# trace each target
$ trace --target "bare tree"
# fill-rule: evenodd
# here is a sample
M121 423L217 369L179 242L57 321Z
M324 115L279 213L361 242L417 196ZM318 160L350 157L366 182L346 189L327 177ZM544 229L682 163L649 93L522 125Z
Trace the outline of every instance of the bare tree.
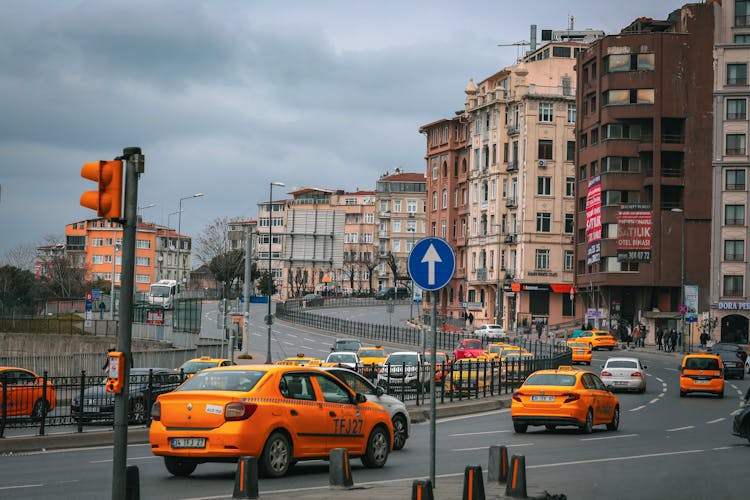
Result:
M36 259L36 250L35 246L28 244L21 244L12 248L5 253L3 257L2 264L12 266L19 269L31 271L33 272L34 270Z
M193 248L199 261L208 266L215 279L223 284L224 295L226 298L233 285L238 285L244 279L244 251L231 248L229 236L229 225L234 221L226 218L215 219L212 223L205 227L197 237Z

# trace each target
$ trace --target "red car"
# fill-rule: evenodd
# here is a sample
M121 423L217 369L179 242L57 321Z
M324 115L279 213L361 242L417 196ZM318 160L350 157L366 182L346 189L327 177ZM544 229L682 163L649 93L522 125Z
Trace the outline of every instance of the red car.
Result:
M475 358L486 355L480 340L476 339L463 339L453 351L453 359L456 360L467 358Z

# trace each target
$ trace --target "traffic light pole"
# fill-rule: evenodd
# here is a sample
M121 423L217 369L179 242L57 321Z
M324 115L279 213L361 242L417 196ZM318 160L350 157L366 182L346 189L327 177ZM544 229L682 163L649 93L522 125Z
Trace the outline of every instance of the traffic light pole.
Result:
M128 407L129 401L129 374L132 361L131 345L133 308L135 255L136 239L138 178L144 171L144 157L141 153L141 148L130 147L123 150L122 159L126 161L124 213L124 224L122 253L121 286L119 320L118 350L125 355L125 363L120 367L124 383L122 391L115 394L113 466L112 500L126 500Z

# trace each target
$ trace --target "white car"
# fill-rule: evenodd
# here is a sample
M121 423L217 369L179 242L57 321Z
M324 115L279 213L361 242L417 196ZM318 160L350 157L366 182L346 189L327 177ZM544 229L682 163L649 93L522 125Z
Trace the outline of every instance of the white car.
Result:
M330 367L325 367L324 369L341 380L357 393L365 395L368 400L379 404L385 408L389 413L392 420L394 431L394 441L393 446L394 450L399 450L403 448L410 432L410 418L405 404L395 397L385 394L383 389L374 385L368 380L360 374L346 368Z
M474 335L480 338L485 337L483 338L494 340L508 340L508 333L504 331L500 325L494 324L485 324L474 330Z
M388 391L397 391L402 389L411 391L415 390L420 391L423 389L425 380L429 381L429 376L426 375L427 371L424 367L424 361L420 353L415 351L398 351L390 354L384 363L377 376L376 385Z
M361 366L360 360L356 352L338 351L329 353L322 366L341 366L355 370L358 370Z
M610 391L621 390L630 390L642 393L646 391L645 367L640 359L632 357L610 357L602 367L600 378Z

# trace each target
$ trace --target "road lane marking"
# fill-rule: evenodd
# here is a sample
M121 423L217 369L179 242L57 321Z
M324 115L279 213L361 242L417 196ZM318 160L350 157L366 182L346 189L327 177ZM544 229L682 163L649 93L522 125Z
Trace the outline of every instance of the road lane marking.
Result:
M730 413L731 416L735 416L741 412L741 409L738 409Z
M708 421L707 420L706 424L712 424L720 422L725 420L725 418L723 417Z
M727 446L723 446L725 447L720 447L712 448L712 450L716 451L732 449L735 447Z
M668 367L663 369L670 371L675 371L675 372L679 371L679 370L675 368L670 368Z
M669 429L666 429L666 432L673 432L678 431L687 430L695 428L695 426L690 425L692 426L687 426Z
M709 450L700 449L695 450L688 450L682 451L657 453L619 457L604 458L555 463L551 464L527 465L526 469L547 468L565 466L587 464L592 463L634 460L646 458L654 458L668 456L702 453Z
M656 381L657 380L660 382L664 383L664 380L659 377L656 377Z
M127 457L127 461L134 460L146 460L155 458L159 458L158 457L151 455L153 456L137 457ZM89 463L93 464L100 463L108 463L113 461L113 459L104 459L102 460L98 460L90 461Z
M473 418L485 416L495 414L502 413L506 413L510 412L510 408L504 408L506 409L493 410L467 415L451 417L443 418L438 418L435 423L442 423ZM423 422L415 425L428 425L428 422Z
M295 345L295 343L287 341L283 341L284 344L291 345Z
M484 450L489 449L489 446L483 446L479 447L464 448L454 449L450 450L454 452L467 451L471 451ZM517 443L519 444L514 444L504 445L508 448L520 447L533 446L535 443Z
M630 409L629 411L634 412L634 411L638 411L646 407L644 406L646 405L642 405L635 408Z
M659 401L659 399L657 398L655 398L650 401L649 400L649 404L653 404Z
M664 397L666 393L666 389L665 391L658 395L657 397L660 398Z
M495 431L486 431L482 432L466 433L451 434L448 436L453 437L467 436L476 435L490 434L503 433L508 433L512 431L510 430L499 430Z
M621 438L634 437L638 436L638 434L624 434L626 435L609 436L605 437L585 438L580 439L580 441L595 441L600 440L617 439Z
M11 486L0 487L0 490L23 489L21 488L36 488L45 486L45 484L29 484L25 485L21 485Z
M304 341L308 341L309 342L315 343L316 341L315 339L305 338L301 339Z

